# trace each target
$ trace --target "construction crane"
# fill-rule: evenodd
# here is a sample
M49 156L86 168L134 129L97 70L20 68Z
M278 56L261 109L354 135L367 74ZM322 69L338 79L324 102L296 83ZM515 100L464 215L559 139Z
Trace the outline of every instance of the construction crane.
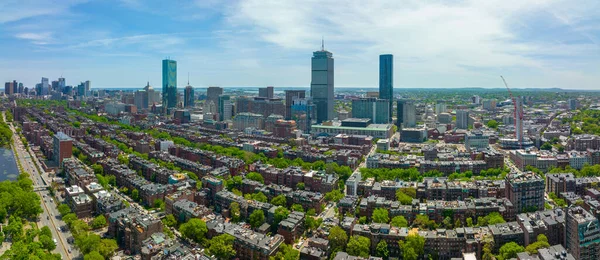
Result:
M514 107L514 113L513 113L515 128L515 136L517 140L519 143L519 148L522 148L523 132L523 127L522 123L523 121L523 117L522 104L519 106L517 106L517 100L513 95L511 90L510 89L503 76L502 75L500 76L505 86L508 91Z

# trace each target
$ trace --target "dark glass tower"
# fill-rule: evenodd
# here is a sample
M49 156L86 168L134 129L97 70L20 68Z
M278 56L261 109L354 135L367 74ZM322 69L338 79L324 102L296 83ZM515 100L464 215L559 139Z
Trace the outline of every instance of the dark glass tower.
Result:
M162 61L162 100L163 108L171 108L176 107L177 103L177 63L173 60L166 59Z
M316 110L316 122L319 123L333 119L334 115L334 60L332 57L332 53L324 49L324 45L322 45L322 50L313 52L313 56L311 62L311 97Z
M389 104L389 113L390 121L392 120L393 110L393 54L383 54L379 56L379 98L388 100Z

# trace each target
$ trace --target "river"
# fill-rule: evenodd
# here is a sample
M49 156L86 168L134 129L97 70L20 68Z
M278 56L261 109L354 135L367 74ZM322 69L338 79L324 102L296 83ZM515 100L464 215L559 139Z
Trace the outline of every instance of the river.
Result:
M16 180L19 173L17 163L12 151L10 148L6 148L2 147L4 148L0 148L0 181L9 180Z

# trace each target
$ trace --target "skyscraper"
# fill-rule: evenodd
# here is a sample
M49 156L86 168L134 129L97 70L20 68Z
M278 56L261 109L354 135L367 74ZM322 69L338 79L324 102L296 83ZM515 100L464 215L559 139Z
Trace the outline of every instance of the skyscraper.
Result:
M390 119L389 112L389 101L385 99L369 98L361 98L352 100L352 117L357 118L367 118L371 119L373 123L378 124L385 124L389 123Z
M49 93L50 86L48 78L46 78L42 77L41 81L41 85L40 92L38 95L48 95Z
M521 144L523 141L524 136L523 133L523 121L522 117L523 113L523 99L520 97L516 97L515 100L516 107L515 116L515 133L517 141Z
M403 105L402 112L403 112L402 119L402 127L405 128L412 128L416 126L416 107L413 101L409 100L405 100L402 105Z
M388 111L389 109L389 121L393 120L392 119L393 111L393 54L383 54L379 56L379 98L388 100L389 106Z
M218 101L219 107L218 105L219 111L219 115L220 121L231 120L232 114L232 104L229 95L221 95L218 97Z
M194 91L193 87L189 85L189 81L188 83L188 87L187 85L184 91L184 107L188 108L189 107L193 107L194 105Z
M73 139L68 136L62 132L59 132L53 136L53 154L55 162L62 168L62 163L64 158L70 158L72 155L72 151Z
M322 42L322 50L313 52L313 56L311 62L311 96L316 109L316 122L319 123L333 119L334 115L334 60L332 57L332 53L324 49L324 45Z
M284 115L286 120L290 120L292 116L292 107L294 99L304 99L306 94L306 90L285 90L285 115Z
M270 99L272 99L274 96L274 87L270 86L263 88L259 88L259 97L264 97Z
M467 110L460 110L456 111L456 128L463 129L468 129L469 123L469 111Z
M177 64L175 60L166 59L162 61L162 102L163 108L171 108L176 107L177 101Z
M407 100L399 99L398 98L396 107L397 109L397 116L396 127L397 125L398 129L401 129L403 121L404 109L404 104L406 101Z

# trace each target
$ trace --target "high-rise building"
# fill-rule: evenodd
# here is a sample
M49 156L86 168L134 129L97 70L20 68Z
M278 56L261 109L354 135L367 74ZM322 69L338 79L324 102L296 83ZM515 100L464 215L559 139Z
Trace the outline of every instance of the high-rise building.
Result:
M194 91L193 87L189 85L189 81L188 83L188 87L187 85L184 91L184 107L188 108L189 107L193 107L194 105Z
M263 88L259 88L259 97L263 97L265 98L272 99L274 96L274 87L270 86Z
M389 121L393 120L392 119L393 113L393 54L383 54L379 56L379 99L385 99L389 102L388 109Z
M19 83L18 86L18 93L24 93L24 87L23 83Z
M162 102L163 108L167 109L169 108L173 108L177 106L177 65L176 61L168 59L162 60Z
M50 86L48 78L46 78L42 77L41 81L41 85L39 94L37 95L48 95L49 93Z
M352 118L370 118L374 124L387 124L390 122L389 109L389 102L387 99L367 98L361 98L352 100Z
M146 86L141 90L136 91L134 95L134 103L138 109L139 110L148 109L158 101L158 92L155 92L153 88L149 85L149 81Z
M579 206L575 206L567 208L567 212L565 220L566 224L565 231L565 242L567 250L578 260L586 260L599 259L600 255L600 228L598 219L584 209Z
M442 113L446 113L447 111L447 106L445 102L440 100L441 101L437 101L435 105L435 114L439 116Z
M517 141L521 144L522 143L524 138L523 131L524 131L523 126L523 121L522 117L523 113L523 102L522 98L518 97L515 98L516 104L516 109L515 113L516 117L515 126L515 132Z
M496 109L496 103L497 103L495 99L486 99L482 101L482 105L483 109L485 109L489 111L492 111Z
M207 96L206 101L211 101L216 105L214 106L218 106L218 104L219 96L223 94L223 88L219 87L212 86L207 88Z
M16 81L12 81L14 82L6 82L5 85L5 95L9 95L14 94L19 92L15 91L16 88L18 90L17 84L18 85Z
M285 90L285 115L284 115L286 120L290 120L292 116L292 107L294 99L304 99L305 97L306 91L304 90Z
M397 99L397 125L399 129L406 128L412 128L416 126L416 107L413 101L409 100L401 99Z
M218 100L219 108L219 115L220 121L230 120L232 116L232 104L229 95L220 95Z
M58 79L58 87L57 91L62 92L64 91L62 90L64 90L66 86L66 82L65 78L61 77L59 78Z
M467 110L457 110L456 113L456 128L461 129L468 129L469 123L469 111Z
M263 129L264 127L264 119L262 115L261 114L257 114L245 112L241 112L243 113L237 113L233 120L233 128L239 130L243 130L249 127L255 128L258 129Z
M316 121L319 123L333 119L334 115L334 60L332 57L332 53L324 49L324 44L322 44L322 50L313 52L313 56L311 60L311 93L312 101L316 109Z
M290 118L296 121L298 128L305 133L310 133L311 125L316 124L315 106L310 98L299 98L295 97L292 101L291 108L291 114Z
M63 159L72 157L72 150L73 140L67 135L62 132L59 132L53 136L53 151L54 161L59 165L57 166L62 167Z
M518 213L544 209L544 196L545 188L544 179L535 173L531 172L527 172L525 173L511 173L506 176L505 181L505 192L506 196L511 202Z

